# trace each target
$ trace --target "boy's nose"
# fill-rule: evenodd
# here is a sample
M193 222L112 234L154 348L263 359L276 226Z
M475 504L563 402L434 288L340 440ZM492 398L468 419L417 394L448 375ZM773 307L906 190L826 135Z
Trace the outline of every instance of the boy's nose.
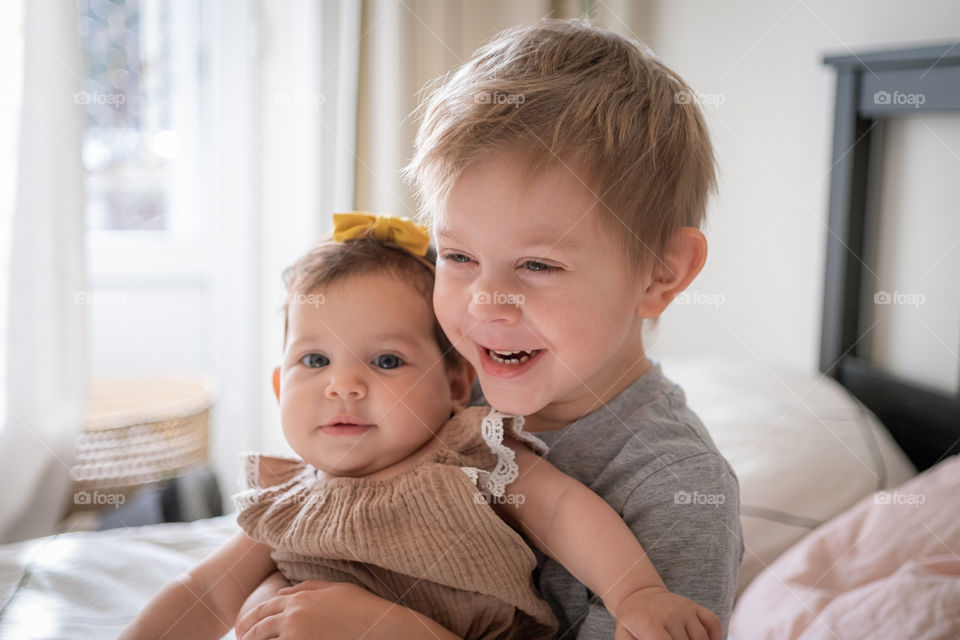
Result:
M521 319L521 306L524 298L519 294L496 290L476 289L471 292L471 298L468 308L470 314L480 322L493 322L516 323Z
M337 374L332 375L325 389L325 396L329 399L344 399L357 400L365 398L367 391L367 387L360 377L354 374L347 372L342 372Z

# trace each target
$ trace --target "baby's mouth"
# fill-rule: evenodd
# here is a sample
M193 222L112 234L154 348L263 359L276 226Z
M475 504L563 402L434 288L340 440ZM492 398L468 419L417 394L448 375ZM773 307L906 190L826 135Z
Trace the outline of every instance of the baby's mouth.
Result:
M485 349L492 360L503 364L514 365L520 365L538 354L541 350L538 349L526 351L498 351L490 349Z

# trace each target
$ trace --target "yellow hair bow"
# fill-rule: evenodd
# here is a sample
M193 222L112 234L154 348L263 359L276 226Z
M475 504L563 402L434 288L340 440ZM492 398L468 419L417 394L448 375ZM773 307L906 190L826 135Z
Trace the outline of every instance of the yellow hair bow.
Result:
M334 224L333 240L339 242L355 239L371 234L378 240L397 246L419 256L426 255L430 240L428 231L426 226L415 223L407 217L381 216L357 212L333 214Z

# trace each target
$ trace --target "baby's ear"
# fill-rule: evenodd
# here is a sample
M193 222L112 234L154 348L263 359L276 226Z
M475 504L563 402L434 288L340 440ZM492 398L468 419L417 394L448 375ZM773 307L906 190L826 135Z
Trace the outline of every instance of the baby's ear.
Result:
M691 227L681 227L673 236L662 259L656 262L648 281L642 283L645 288L640 303L637 308L637 315L646 318L656 318L661 314L675 297L685 290L702 269L707 255L707 242L703 233L698 229Z
M456 413L466 408L469 404L472 393L473 384L476 378L476 373L473 367L465 359L460 358L457 365L453 369L448 371L448 380L450 384L452 407L452 413Z
M273 387L274 392L279 404L280 394L280 367L275 367L273 371L272 379Z

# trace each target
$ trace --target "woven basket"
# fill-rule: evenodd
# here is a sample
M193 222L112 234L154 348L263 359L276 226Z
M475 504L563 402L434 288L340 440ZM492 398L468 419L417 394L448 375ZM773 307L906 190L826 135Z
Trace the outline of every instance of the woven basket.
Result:
M171 478L204 463L208 457L209 433L209 411L212 400L211 385L205 379L193 377L163 377L112 379L96 379L91 386L84 430L78 439L71 473L73 494L69 510L99 509L120 502L139 487Z

